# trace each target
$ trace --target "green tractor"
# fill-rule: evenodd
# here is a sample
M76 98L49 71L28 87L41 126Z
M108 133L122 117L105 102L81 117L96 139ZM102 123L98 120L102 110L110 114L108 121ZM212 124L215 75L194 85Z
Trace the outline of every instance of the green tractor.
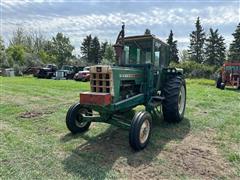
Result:
M145 148L149 142L152 130L152 118L159 119L162 111L164 120L170 123L179 123L184 117L186 101L186 86L182 69L172 68L168 67L170 62L170 54L168 45L153 35L145 35L125 37L124 34L124 25L123 25L116 42L114 46L116 53L117 65L110 66L106 65L96 65L90 67L90 84L91 92L84 92L80 93L80 101L69 108L66 117L66 123L67 127L73 134L78 133L82 133L88 130L91 122L101 122L110 124L129 130L129 142L131 147L137 151ZM132 119L127 119L123 115L130 111L135 107L141 105L145 106L145 110L136 113Z

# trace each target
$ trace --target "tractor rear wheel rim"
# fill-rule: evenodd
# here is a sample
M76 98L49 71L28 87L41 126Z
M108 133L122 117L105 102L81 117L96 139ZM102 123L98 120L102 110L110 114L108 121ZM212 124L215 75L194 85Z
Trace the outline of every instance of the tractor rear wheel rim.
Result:
M86 126L87 122L82 122L83 115L87 115L88 111L87 109L80 109L77 114L76 121L75 119L76 126L77 126L81 128L85 126Z
M145 119L141 127L140 131L140 135L139 138L141 139L139 139L142 144L145 143L148 138L150 131L150 124L148 119Z
M185 87L182 85L179 93L178 100L178 106L179 114L181 115L183 113L185 104L186 95L185 91Z

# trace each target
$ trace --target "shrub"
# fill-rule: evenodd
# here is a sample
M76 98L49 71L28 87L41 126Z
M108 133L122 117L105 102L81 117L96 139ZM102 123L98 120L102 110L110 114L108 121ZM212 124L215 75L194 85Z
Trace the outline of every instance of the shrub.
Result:
M24 67L22 66L17 65L19 64L14 64L13 66L14 72L16 76L21 76L23 75L22 71L23 72Z
M178 64L172 63L169 65L172 67L182 68L184 71L185 76L189 78L202 78L215 79L217 69L219 69L215 66L211 66L203 64L201 64L191 61L186 61Z
M36 67L43 65L43 64L40 59L36 54L26 53L25 52L24 61L25 62L24 66L29 67L34 67L38 66Z

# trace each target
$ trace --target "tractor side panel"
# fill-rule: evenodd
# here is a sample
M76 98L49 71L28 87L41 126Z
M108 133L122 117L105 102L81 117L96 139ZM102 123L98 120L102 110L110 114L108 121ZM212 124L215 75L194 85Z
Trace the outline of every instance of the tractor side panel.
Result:
M117 102L128 98L137 94L137 93L141 93L143 84L144 86L144 70L142 69L131 68L121 67L114 67L112 70L113 74L114 88L114 102Z

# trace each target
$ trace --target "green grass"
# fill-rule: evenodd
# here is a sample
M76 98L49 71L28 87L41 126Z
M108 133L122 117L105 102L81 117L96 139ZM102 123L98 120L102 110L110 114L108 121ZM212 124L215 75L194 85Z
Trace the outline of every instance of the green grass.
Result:
M128 144L128 132L107 124L95 123L91 126L89 131L80 135L71 135L65 125L65 117L68 107L79 100L79 91L89 91L89 83L62 80L58 81L37 79L30 77L16 77L12 78L0 77L1 84L0 109L1 130L0 153L1 166L0 173L1 179L85 179L148 178L158 177L167 179L232 178L236 179L240 177L240 99L240 92L231 88L222 91L214 87L214 82L210 80L187 80L187 106L185 118L180 124L168 124L162 121L155 122L151 141L148 147L141 152L136 153L132 151ZM211 157L213 161L213 169L204 174L204 165L209 165ZM195 159L203 157L198 169L194 167ZM21 118L26 112L37 114L31 118ZM224 161L226 168L232 170L229 174L226 169L220 170ZM196 148L201 148L197 155L195 151ZM135 111L144 108L138 106ZM196 157L191 159L194 151ZM185 168L186 162L189 167Z

